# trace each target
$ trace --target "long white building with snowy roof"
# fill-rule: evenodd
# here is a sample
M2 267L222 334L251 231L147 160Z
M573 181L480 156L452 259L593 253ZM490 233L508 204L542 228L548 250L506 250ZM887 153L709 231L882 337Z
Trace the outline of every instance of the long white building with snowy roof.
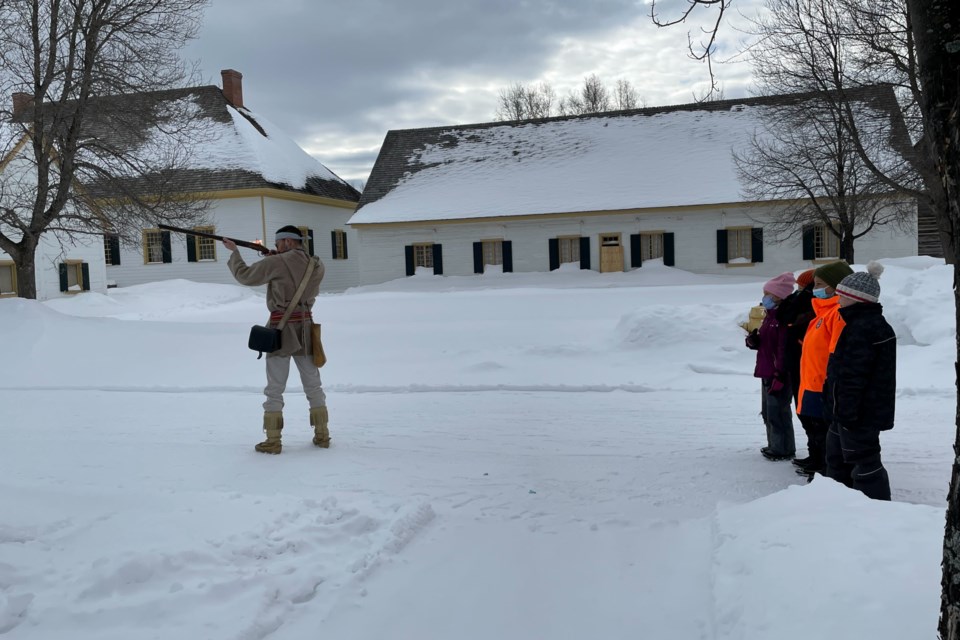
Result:
M359 234L360 284L372 284L422 272L464 276L487 271L550 271L566 265L603 272L631 270L652 260L697 273L767 276L838 258L840 242L822 225L809 225L789 240L776 242L765 226L781 202L747 200L732 153L746 148L771 108L796 97L778 96L534 120L389 131L350 226ZM916 256L918 244L915 203L903 203L911 212L901 226L877 227L856 241L857 258ZM900 115L889 87L876 87L860 94L861 108L888 120L894 132ZM903 160L892 140L884 154L898 162Z

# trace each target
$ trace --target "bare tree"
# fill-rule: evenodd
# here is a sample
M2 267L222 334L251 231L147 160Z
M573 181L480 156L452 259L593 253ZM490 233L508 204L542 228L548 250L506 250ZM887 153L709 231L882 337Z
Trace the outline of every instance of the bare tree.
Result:
M915 199L935 209L941 207L945 194L929 149L928 129L919 107L920 93L914 47L904 0L842 0L827 3L820 0L767 0L765 15L753 22L757 43L749 51L758 84L763 92L819 91L844 120L849 130L850 140L866 167L891 189ZM897 92L911 139L918 151L906 154L913 171L907 172L882 167L868 151L873 124L855 114L848 92L881 82L893 84ZM940 238L944 254L951 261L953 236L941 225Z
M14 104L0 110L0 150L6 152L7 168L0 175L0 248L14 260L20 297L36 298L36 251L42 236L52 233L66 243L110 231L129 242L139 242L140 229L160 221L195 222L202 214L206 203L185 199L170 186L189 159L187 140L202 133L191 116L197 109L188 99L173 100L161 91L180 86L196 74L178 58L179 49L197 33L207 0L0 0L0 89L3 95L14 95Z
M841 257L853 262L855 240L880 225L896 224L904 228L912 212L902 204L904 198L891 199L884 196L892 190L912 198L922 197L917 174L908 161L914 154L891 89L860 90L860 85L869 84L871 65L864 63L864 52L853 46L848 36L852 27L848 11L854 0L845 5L819 0L767 0L765 14L753 23L758 44L749 51L757 84L763 93L810 92L798 105L785 104L768 112L766 131L754 139L749 151L736 157L745 192L754 199L788 200L794 203L774 210L773 235L783 238L796 234L804 226L817 220L839 239ZM884 95L888 99L873 110L868 97L881 102Z
M573 91L561 101L559 109L561 115L580 115L610 111L612 107L609 92L595 73L584 78L584 82L579 91Z
M498 101L498 107L495 116L497 120L516 120L544 118L552 115L556 95L551 85L545 82L537 84L525 85L518 83L500 91Z
M931 154L944 190L944 201L933 209L940 225L955 238L960 230L960 117L960 45L960 4L952 0L906 0L912 41L915 48L918 73L919 103L930 143L926 150ZM960 393L958 393L955 422L954 458L948 495L942 565L941 603L938 629L941 640L960 640ZM960 367L960 287L954 285L955 305L955 321L958 328L955 359ZM954 242L952 257L955 284L960 282L960 243ZM689 17L698 6L715 6L720 0L689 0L690 6L682 19ZM712 31L711 44L716 36L717 21ZM721 7L727 5L730 0L722 0ZM656 16L655 3L650 11Z
M616 84L614 95L614 108L617 110L623 110L641 108L644 106L644 102L637 91L630 82L629 80L619 79Z
M754 135L748 150L733 154L747 200L779 202L766 226L774 238L781 241L799 235L810 226L817 226L836 238L840 257L851 263L855 260L854 241L879 227L894 226L906 231L914 210L911 201L891 196L889 186L867 167L856 150L844 120L845 116L817 94L807 94L805 98L766 108L763 118L765 128ZM871 139L878 149L887 149L891 137L889 128L877 130ZM886 163L902 167L906 162L890 152L884 154ZM893 94L889 91L889 107L897 109Z

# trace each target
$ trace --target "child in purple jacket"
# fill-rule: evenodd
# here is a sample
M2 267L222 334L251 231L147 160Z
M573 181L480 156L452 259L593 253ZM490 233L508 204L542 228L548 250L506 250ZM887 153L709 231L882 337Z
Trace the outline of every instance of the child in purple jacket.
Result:
M791 272L785 272L764 284L762 304L766 310L766 315L760 328L747 336L746 346L757 351L757 355L754 376L761 379L762 400L761 413L766 427L767 445L761 449L762 456L770 460L791 460L795 454L795 444L791 407L792 391L789 368L786 359L787 325L778 321L779 304L794 291L795 278Z

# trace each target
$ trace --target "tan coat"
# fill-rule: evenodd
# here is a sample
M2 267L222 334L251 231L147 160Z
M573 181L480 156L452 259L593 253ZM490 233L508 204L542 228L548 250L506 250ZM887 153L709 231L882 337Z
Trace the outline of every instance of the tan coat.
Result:
M228 266L235 279L241 284L249 286L267 285L266 303L270 312L285 311L293 297L306 271L308 261L312 259L316 261L315 267L297 307L298 310L311 310L319 291L325 269L322 261L315 257L311 258L302 250L298 249L267 256L252 265L246 265L239 251L233 251L228 262ZM283 329L281 340L281 348L267 356L311 355L310 323L290 322Z

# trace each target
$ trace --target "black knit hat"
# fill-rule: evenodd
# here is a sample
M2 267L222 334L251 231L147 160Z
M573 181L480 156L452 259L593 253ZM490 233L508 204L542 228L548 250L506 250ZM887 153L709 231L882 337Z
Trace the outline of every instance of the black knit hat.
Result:
M867 266L867 272L856 272L845 277L836 287L837 294L857 302L877 302L880 294L879 278L884 269L883 265L875 261L871 261Z

